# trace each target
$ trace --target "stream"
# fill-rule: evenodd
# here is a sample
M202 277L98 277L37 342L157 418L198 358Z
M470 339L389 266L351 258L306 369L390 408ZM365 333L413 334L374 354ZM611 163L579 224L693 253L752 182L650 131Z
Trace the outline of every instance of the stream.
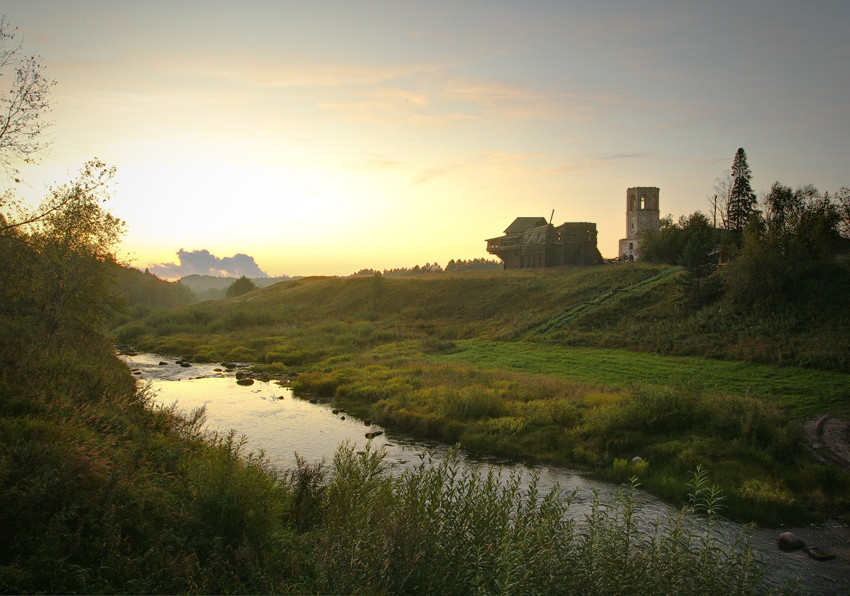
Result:
M224 371L219 365L193 363L187 367L177 364L173 357L139 353L121 356L141 382L149 384L154 402L167 406L176 403L178 410L188 413L198 407L206 408L206 430L225 432L234 429L246 438L247 450L263 450L272 464L280 469L293 469L296 454L310 462L331 462L338 446L347 441L361 450L371 441L372 446L386 452L385 462L391 474L417 466L428 456L437 463L449 449L445 444L418 440L354 418L343 412L333 413L332 406L295 397L290 389L275 382L256 381L250 386L237 385L233 371ZM751 546L757 557L767 564L767 581L772 588L797 577L799 591L810 594L850 594L850 530L846 525L830 521L804 527L752 530ZM516 473L525 481L538 474L541 493L559 486L566 494L576 490L570 513L578 520L589 512L595 493L603 504L615 502L618 486L591 478L579 471L552 465L530 465L494 458L483 458L461 453L463 465L486 471L493 468L505 478ZM837 559L821 562L813 560L804 552L783 552L776 547L776 539L782 531L792 531L806 543L836 553ZM654 519L674 512L673 508L649 494L638 491L636 499L644 517ZM722 519L716 528L730 540L745 527ZM364 435L377 431L382 433L370 440Z

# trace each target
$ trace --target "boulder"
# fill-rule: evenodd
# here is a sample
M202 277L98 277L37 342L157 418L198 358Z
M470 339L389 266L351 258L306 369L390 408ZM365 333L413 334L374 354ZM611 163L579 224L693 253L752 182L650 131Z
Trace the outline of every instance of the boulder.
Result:
M188 368L186 367L191 367L191 365L190 363L185 361L181 361L180 364L181 367Z
M808 554L810 558L820 561L826 561L831 560L836 558L836 555L833 553L825 551L815 546L816 547L803 547L803 550Z
M777 540L777 545L781 550L788 551L794 551L802 549L805 547L804 542L794 534L790 532L785 532L781 534Z
M160 361L159 364L159 366L163 366L168 364L168 363L164 361Z
M245 386L249 386L253 384L255 380L248 378L238 378L236 382L237 384Z
M238 371L237 373L236 371L235 378L238 379L242 379L247 377L248 375L246 372L242 371Z

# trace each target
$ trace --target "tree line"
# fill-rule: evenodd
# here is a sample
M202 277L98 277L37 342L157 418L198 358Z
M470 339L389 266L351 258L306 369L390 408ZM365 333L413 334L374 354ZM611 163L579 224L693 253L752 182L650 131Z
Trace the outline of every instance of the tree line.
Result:
M794 189L777 181L759 201L751 186L751 173L744 148L738 148L730 172L717 186L723 193L720 202L715 194L714 207L722 212L720 228L699 210L674 222L670 215L662 219L658 230L646 233L641 242L641 258L648 261L682 266L687 271L682 281L685 295L693 305L699 306L727 291L735 301L748 305L781 303L798 297L807 280L840 272L841 268L836 268L838 256L850 248L850 189L843 187L831 196L810 184ZM729 267L722 277L711 278L714 271L728 263Z
M503 270L503 264L497 260L481 258L468 259L451 259L444 269L439 263L427 263L421 266L417 265L410 268L405 267L380 270L370 268L362 269L350 275L349 277L364 277L379 276L400 277L439 273L457 273L470 271Z

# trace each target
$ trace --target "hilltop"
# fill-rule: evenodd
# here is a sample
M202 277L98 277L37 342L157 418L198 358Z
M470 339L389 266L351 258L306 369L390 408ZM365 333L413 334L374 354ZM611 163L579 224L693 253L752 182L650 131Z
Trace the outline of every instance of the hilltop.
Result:
M206 275L192 274L180 278L179 284L187 288L193 292L197 300L215 300L224 298L227 288L237 281L238 277L225 277ZM248 278L256 287L262 288L293 279L289 276L283 275L276 277L254 277Z

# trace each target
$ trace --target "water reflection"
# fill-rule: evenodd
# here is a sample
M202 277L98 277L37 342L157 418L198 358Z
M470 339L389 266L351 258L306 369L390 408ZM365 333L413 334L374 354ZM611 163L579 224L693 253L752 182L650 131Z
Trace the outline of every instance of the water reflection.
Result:
M123 357L139 379L149 383L156 402L166 405L176 404L179 409L187 412L205 406L208 430L225 432L233 429L246 436L248 449L264 451L274 465L284 470L294 467L296 453L310 462L331 461L339 445L347 441L362 450L370 440L374 447L384 448L390 472L401 471L419 464L429 455L438 462L448 449L445 445L420 441L390 432L375 425L368 426L342 412L334 414L328 405L311 403L293 396L291 390L274 382L256 382L249 386L237 385L233 376L216 365L196 364L186 367L175 364L174 360L150 354ZM769 578L774 585L783 579L801 577L800 586L805 593L833 594L850 594L850 564L847 559L850 548L850 535L846 527L834 523L820 527L793 528L809 544L819 544L839 553L839 560L817 563L802 553L786 553L776 549L775 540L780 530L755 530L753 538L753 550L770 566ZM538 473L540 489L547 491L557 486L568 492L578 489L571 509L579 519L588 511L595 492L603 503L614 501L618 487L585 477L578 471L556 466L527 466L519 463L494 460L480 460L467 456L463 458L464 465L487 469L494 468L506 477L511 473L519 474L526 483L533 473ZM638 493L637 498L645 518L654 519L672 510L668 505L645 493ZM718 529L730 537L744 528L731 522L722 522ZM381 429L385 433L368 440L365 434Z

